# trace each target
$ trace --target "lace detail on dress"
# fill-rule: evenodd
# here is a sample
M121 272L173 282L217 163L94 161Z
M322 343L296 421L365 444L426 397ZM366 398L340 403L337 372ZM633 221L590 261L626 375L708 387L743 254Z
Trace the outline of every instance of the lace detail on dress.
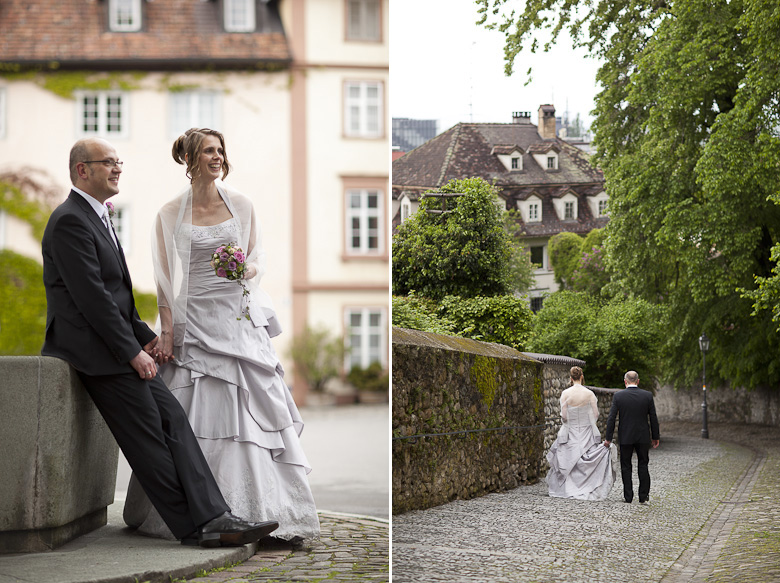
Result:
M234 218L232 218L224 222L216 225L203 226L199 225L192 225L192 240L201 240L211 238L215 238L219 239L232 236L235 240L239 234L239 227Z

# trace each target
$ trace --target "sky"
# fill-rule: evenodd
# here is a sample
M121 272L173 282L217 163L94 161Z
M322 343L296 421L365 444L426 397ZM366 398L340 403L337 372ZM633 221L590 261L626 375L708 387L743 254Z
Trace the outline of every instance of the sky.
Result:
M589 126L592 119L590 115L598 89L595 80L599 62L586 56L585 49L573 49L570 39L562 35L549 53L524 51L516 59L513 76L505 77L503 53L504 35L498 31L487 30L475 24L478 19L477 7L473 0L390 0L390 117L438 120L438 132L445 131L459 122L486 122L511 123L513 111L531 111L531 123L536 123L539 105L551 103L556 107L556 115L562 115L568 109L570 121L578 114ZM526 87L526 70L533 66L533 81ZM520 9L525 3L517 1Z

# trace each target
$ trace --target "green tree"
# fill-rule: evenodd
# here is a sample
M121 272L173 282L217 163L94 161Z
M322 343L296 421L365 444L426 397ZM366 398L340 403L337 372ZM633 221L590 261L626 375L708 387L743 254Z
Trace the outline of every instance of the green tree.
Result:
M541 0L527 3L523 12L508 13L506 0L476 0L487 24L506 33L506 71L526 44L536 51L535 32L551 27L553 41L565 27L575 41L603 61L597 78L603 88L597 97L594 124L597 163L602 168L611 202L606 246L612 293L631 293L666 307L669 315L662 353L666 378L683 387L699 380L701 372L701 357L696 340L703 330L712 338L708 372L714 385L723 380L751 388L780 373L780 348L771 310L777 303L772 254L780 236L778 126L777 89L780 78L776 41L780 34L776 4L759 0L594 0Z
M551 237L548 243L548 251L550 263L554 270L554 277L556 282L564 289L570 287L571 277L577 267L582 254L582 248L583 238L576 234L571 232L562 232Z
M499 296L464 298L456 296L447 296L441 301L438 312L441 317L454 323L459 330L458 336L507 345L521 351L525 350L531 333L533 314L526 299L509 295Z
M586 380L589 385L615 388L620 386L624 373L628 370L636 370L641 377L649 380L659 376L660 339L664 314L663 309L639 298L616 298L603 302L585 293L562 290L550 295L536 316L529 346L534 353L563 354L586 361Z
M445 193L461 193L465 196L446 198L424 197L417 212L400 226L393 238L392 275L393 294L404 295L415 289L422 296L439 299L449 294L467 297L500 295L526 290L530 279L521 277L522 259L517 256L522 250L505 227L504 212L499 207L499 200L493 188L481 178L472 178L452 181L439 190ZM447 210L445 214L433 214L441 210ZM526 262L527 268L530 273L530 262Z
M304 331L294 336L289 349L289 353L298 372L313 390L322 390L329 379L338 376L344 361L345 349L344 342L341 337L333 336L327 328L323 327L314 328L307 326Z
M43 343L46 323L47 307L44 287L42 266L34 260L7 250L1 250L0 255L0 332L0 355L39 355Z

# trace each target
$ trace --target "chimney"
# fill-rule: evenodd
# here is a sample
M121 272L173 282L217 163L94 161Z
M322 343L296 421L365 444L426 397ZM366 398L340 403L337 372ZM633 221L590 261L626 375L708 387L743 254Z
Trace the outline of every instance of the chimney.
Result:
M556 128L555 109L554 105L548 104L544 104L539 107L538 114L538 131L543 139L554 139L556 136Z
M526 111L527 112L512 112L512 124L530 124L531 113Z

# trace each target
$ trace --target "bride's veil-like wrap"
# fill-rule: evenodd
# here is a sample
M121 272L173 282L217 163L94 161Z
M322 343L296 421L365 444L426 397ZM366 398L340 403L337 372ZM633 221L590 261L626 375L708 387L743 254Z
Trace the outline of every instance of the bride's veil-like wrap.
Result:
M176 198L164 205L158 213L152 237L152 252L160 317L157 324L158 334L167 309L171 316L174 342L174 355L178 360L186 331L189 272L192 242L192 186L187 186ZM220 182L216 186L228 209L240 226L239 241L224 241L224 243L236 243L246 253L246 264L254 266L258 271L255 277L243 280L250 293L247 299L250 318L255 326L266 326L270 337L278 335L281 329L276 318L271 298L259 285L259 281L266 271L266 256L261 244L260 228L255 216L251 202L245 195ZM236 307L236 312L243 308L244 304Z

